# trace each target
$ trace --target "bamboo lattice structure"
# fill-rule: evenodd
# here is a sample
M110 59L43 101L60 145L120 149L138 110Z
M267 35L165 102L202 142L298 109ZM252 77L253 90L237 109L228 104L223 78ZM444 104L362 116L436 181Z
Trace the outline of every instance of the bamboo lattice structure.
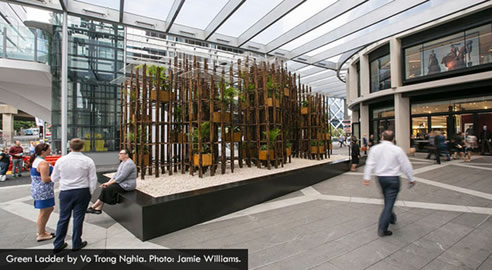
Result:
M160 67L143 65L136 67L132 72L130 78L121 84L121 109L120 148L126 148L131 152L142 180L147 175L173 174L179 172L193 175L197 173L201 178L208 169L212 177L219 170L222 175L229 169L233 173L236 166L278 168L291 161L291 157L318 159L329 158L330 132L328 100L325 96L311 93L311 88L300 84L300 77L287 71L284 67L263 62L249 61L233 63L228 70L217 70L217 65L212 63L211 68L205 59L200 64L195 57L170 61L166 69Z

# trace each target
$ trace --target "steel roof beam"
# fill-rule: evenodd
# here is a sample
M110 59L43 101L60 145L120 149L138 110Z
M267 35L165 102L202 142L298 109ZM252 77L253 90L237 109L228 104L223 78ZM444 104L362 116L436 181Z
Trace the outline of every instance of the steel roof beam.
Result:
M421 11L418 16L410 16L404 19L395 22L375 31L366 34L353 40L349 43L345 43L318 54L312 57L307 61L310 63L315 63L323 59L327 59L358 47L363 46L407 30L414 28L418 26L435 20L442 17L458 12L466 7L470 7L488 1L484 0L463 0L461 1L450 1L442 2L441 4ZM413 2L416 0L408 0L408 2Z
M208 40L213 33L235 12L246 0L229 0L225 6L222 9L214 18L205 29L206 36L205 40Z
M6 1L2 0L2 2L12 3L15 4L28 6L45 9L49 10L58 11L64 10L63 3L62 2L67 0L60 0L59 3L60 5L55 4L55 3L43 1L27 0L12 0Z
M124 2L125 2L124 0L120 0L120 4L119 17L119 22L121 23L123 22L124 10Z
M307 0L284 0L271 11L253 25L238 37L238 47L240 47L273 24L282 18L290 12L306 1Z
M290 57L292 58L297 57L335 41L372 25L406 10L410 8L428 1L430 0L407 0L405 1L393 1L383 6L361 16L309 42L291 51ZM324 59L330 58L328 57Z
M289 42L300 37L305 34L330 21L341 15L362 4L369 0L346 0L344 1L337 1L295 27L280 36L266 45L266 49L268 53L269 53L275 50Z
M166 28L166 32L169 32L183 5L185 1L186 0L175 0L172 6L166 19L166 24L167 24Z
M308 83L316 81L327 78L334 77L336 76L336 71L326 70L323 72L318 73L320 74L315 74L310 76L301 78L301 82L304 83Z

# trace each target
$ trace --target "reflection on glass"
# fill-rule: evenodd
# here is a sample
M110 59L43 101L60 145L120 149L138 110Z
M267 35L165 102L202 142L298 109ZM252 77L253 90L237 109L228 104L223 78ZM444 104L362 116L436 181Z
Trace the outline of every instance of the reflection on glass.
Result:
M371 83L370 81L371 87L371 92L374 92L390 88L391 86L391 82L390 59L390 55L388 54L371 62L370 65Z
M373 111L373 118L375 119L387 117L394 117L395 113L394 111L394 107L392 106L390 107L381 108L375 109Z
M424 138L428 131L428 118L426 117L416 117L412 118L412 137L419 138Z
M491 24L487 24L482 26L474 28L438 39L424 43L405 49L405 59L406 71L405 78L409 79L438 73L470 67L485 64L492 63L492 35Z
M423 114L427 114L449 112L461 112L475 110L487 110L492 109L492 97L481 97L479 98L473 98L453 100L449 100L438 102L432 102L416 104L411 104L411 109L412 115Z
M447 126L447 117L449 116L432 116L431 119L431 129L435 131L437 130L441 132L444 136L446 136Z

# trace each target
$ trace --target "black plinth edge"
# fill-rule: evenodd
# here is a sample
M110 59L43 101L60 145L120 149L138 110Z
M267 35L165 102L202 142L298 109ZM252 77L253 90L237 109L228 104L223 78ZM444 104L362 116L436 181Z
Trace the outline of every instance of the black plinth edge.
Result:
M133 191L121 195L120 203L116 205L104 205L104 211L140 239L144 241L226 215L304 188L343 173L349 170L350 162L348 159L326 163L246 180L198 190L155 198L139 191ZM99 182L108 181L107 177L100 175ZM361 163L365 162L363 157Z

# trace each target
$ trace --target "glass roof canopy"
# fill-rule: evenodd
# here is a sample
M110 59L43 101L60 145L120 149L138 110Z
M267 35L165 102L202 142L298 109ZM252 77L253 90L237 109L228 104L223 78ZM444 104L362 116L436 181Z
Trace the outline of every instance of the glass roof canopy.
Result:
M491 1L483 0L271 0L267 1L263 0L15 0L10 2L67 12L72 15L87 17L170 34L279 57L286 59L288 68L300 74L302 83L312 84L313 91L337 97L345 97L346 61L364 47L377 41L479 4L492 5Z

